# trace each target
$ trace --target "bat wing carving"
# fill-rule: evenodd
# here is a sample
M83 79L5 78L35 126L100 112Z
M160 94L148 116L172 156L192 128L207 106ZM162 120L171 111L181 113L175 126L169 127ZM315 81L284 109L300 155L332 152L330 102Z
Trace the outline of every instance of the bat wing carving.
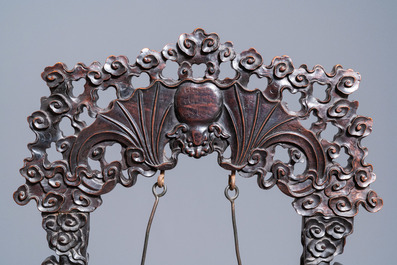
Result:
M243 88L239 83L235 83L232 87L224 91L224 119L230 119L228 131L232 132L230 141L231 155L230 159L223 159L222 167L229 169L237 169L241 175L248 177L257 174L260 185L264 188L269 188L277 183L281 190L289 195L300 197L311 193L317 188L324 187L326 182L325 169L325 155L323 149L313 133L305 129L300 123L296 117L287 113L279 101L268 101L260 90L249 91ZM274 154L274 148L278 143L294 148L296 155L304 154L307 161L307 167L303 174L295 176L287 166L280 162L274 163L269 169L269 162ZM269 179L264 179L267 171L271 171L273 176Z
M75 171L76 179L81 180L80 188L87 193L96 194L103 193L113 188L117 181L126 186L134 185L138 173L147 176L151 176L158 170L170 169L175 166L174 158L167 158L164 154L165 144L159 144L167 141L166 134L171 128L165 121L174 115L172 110L173 106L173 98L175 91L171 89L161 89L162 84L157 82L146 89L137 89L128 100L115 100L111 109L107 112L98 114L95 122L79 134L69 156L71 169ZM122 161L116 161L109 163L103 160L105 146L115 142L119 143L122 147ZM105 163L102 170L96 177L87 173L87 157ZM122 174L121 169L128 169L128 177Z

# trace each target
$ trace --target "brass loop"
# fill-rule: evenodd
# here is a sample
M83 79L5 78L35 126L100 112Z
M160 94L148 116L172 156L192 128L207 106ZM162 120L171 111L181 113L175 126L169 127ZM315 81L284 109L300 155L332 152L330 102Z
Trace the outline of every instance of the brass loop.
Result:
M235 181L235 170L232 170L230 175L229 176L229 184L230 190L234 190L236 188Z
M157 180L157 183L158 187L162 188L164 184L165 171L163 170L161 170Z

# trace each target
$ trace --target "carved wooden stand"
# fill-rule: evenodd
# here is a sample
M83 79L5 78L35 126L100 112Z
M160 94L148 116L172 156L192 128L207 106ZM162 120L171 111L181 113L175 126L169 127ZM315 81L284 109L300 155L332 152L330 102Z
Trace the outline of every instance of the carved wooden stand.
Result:
M295 70L289 56L275 57L269 66L263 64L261 55L251 48L239 54L235 52L231 41L221 44L217 34L208 34L198 28L191 34L182 34L177 43L165 46L161 52L144 49L132 65L125 56L108 57L103 67L97 61L89 66L78 64L70 70L61 62L45 69L42 76L50 88L51 95L41 100L41 109L33 113L28 119L31 129L37 134L37 141L28 145L33 157L26 159L21 173L27 180L14 194L15 201L22 206L34 198L43 216L43 224L50 247L60 257L50 256L42 264L88 264L87 248L89 231L89 214L102 204L100 195L111 191L118 182L127 187L134 185L138 174L151 177L159 170L169 170L176 166L178 155L182 153L197 158L217 151L219 165L227 170L236 171L244 177L256 176L260 187L267 190L276 184L283 193L295 198L293 205L298 214L303 216L302 235L303 253L300 264L329 264L334 257L343 252L346 237L353 231L353 220L360 204L373 213L382 207L383 202L368 186L376 179L371 165L363 162L368 150L360 145L360 140L371 133L372 119L355 114L359 102L347 100L349 95L359 88L360 75L351 69L345 70L337 64L329 74L320 65L309 70L305 64ZM97 106L98 91L114 87L118 97L105 110ZM286 92L300 95L301 110L296 111L289 110L282 96ZM122 145L121 161L105 161L106 148L115 143ZM177 80L164 77L162 73L168 59L179 64ZM267 85L251 91L246 88L252 74L268 80ZM150 85L145 88L134 88L130 81L146 72L150 77ZM229 64L236 72L235 77L218 79L221 63ZM58 126L62 119L69 119L75 131L74 135L65 135ZM49 161L46 152L54 142L58 152L62 153L63 160ZM274 159L276 146L287 148L290 158L288 162ZM206 64L205 77L193 78L192 64ZM313 87L316 83L324 86L327 95L324 100L313 97ZM332 141L324 139L322 132L329 126L335 126L339 129ZM83 94L76 95L73 83L80 79L86 80ZM335 160L344 151L349 157L347 166L340 165ZM89 127L81 117L83 110L96 120ZM301 124L312 115L317 119L308 130ZM305 161L306 167L303 173L294 173L295 164ZM102 170L91 169L89 160L99 161ZM224 153L229 147L232 155L225 158ZM171 156L165 155L165 148L171 148Z

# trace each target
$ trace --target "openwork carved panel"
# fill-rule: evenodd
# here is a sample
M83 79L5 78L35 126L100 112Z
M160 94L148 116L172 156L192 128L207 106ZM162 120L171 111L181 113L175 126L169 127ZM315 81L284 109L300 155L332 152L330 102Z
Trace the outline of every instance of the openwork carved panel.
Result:
M342 253L346 236L352 232L353 218L361 205L370 212L377 212L384 203L369 186L376 179L371 166L364 161L368 151L360 141L371 133L372 119L356 114L358 102L349 100L349 95L357 90L361 77L351 69L346 70L337 64L329 74L319 65L310 70L305 64L296 69L288 56L275 57L268 66L264 64L262 56L252 48L237 54L231 42L221 43L217 33L208 34L197 28L192 34L181 34L176 44L168 44L159 52L144 48L135 61L130 63L125 56L110 56L103 66L96 61L88 67L80 63L70 70L61 62L45 69L42 75L52 93L41 100L41 109L33 113L28 119L30 127L36 134L37 140L28 146L33 156L25 160L21 173L27 181L14 194L15 201L22 206L34 199L43 215L43 227L47 230L50 247L60 256L59 260L52 256L42 264L87 264L87 249L89 224L89 214L101 205L101 195L109 192L118 184L129 187L135 184L138 175L152 176L158 171L166 171L176 166L180 153L197 158L217 152L219 166L245 177L257 177L259 188L268 189L277 185L282 192L294 198L293 207L303 217L302 242L304 246L301 264L317 264L331 261L335 255ZM117 97L105 109L98 106L98 92L112 88L116 90ZM108 148L115 144L121 145L121 161L107 161L104 156ZM163 71L169 59L179 65L177 79L165 77ZM286 93L298 94L300 109L292 111L285 101ZM142 88L133 86L134 79L145 73L150 76L150 85ZM234 70L235 76L219 79L221 64L227 64ZM53 143L63 159L50 162L47 153ZM253 90L247 88L253 74L263 80L263 86ZM74 129L74 134L68 135L60 129L60 122L66 119ZM206 69L201 78L193 77L193 66L204 63ZM278 147L285 148L290 156L287 162L276 158ZM331 140L324 137L326 129L334 126L338 130ZM80 79L85 80L84 93L76 93L75 84ZM317 98L313 90L321 86L326 94L325 98ZM82 118L83 111L96 120L90 126ZM99 161L100 169L91 168L90 161ZM338 160L343 155L348 157L346 166ZM295 169L300 162L306 166L302 172ZM229 147L231 156L225 155Z

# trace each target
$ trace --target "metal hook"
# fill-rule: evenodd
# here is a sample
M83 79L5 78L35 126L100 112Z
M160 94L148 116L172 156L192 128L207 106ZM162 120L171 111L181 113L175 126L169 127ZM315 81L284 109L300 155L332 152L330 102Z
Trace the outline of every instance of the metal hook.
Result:
M162 188L164 184L165 171L163 170L161 170L157 180L157 183L158 187Z
M229 184L230 190L234 190L236 188L235 181L235 170L232 170L230 175L229 176Z

